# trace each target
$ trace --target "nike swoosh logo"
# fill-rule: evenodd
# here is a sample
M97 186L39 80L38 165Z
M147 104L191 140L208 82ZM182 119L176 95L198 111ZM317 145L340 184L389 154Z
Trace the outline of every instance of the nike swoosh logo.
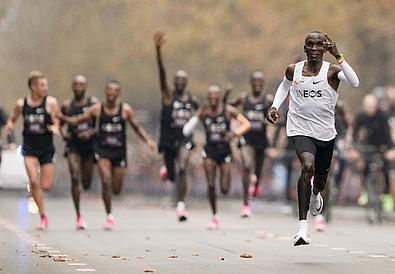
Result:
M313 84L317 84L323 81L324 80L322 80L317 82L313 81Z

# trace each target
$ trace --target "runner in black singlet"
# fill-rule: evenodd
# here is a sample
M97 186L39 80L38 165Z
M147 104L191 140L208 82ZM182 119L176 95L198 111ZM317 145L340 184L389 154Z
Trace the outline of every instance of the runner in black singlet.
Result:
M90 121L93 117L99 119L99 128L97 136L96 155L97 163L102 183L102 194L107 216L106 222L104 226L104 230L111 230L114 224L114 218L112 214L111 199L113 192L116 196L121 192L124 174L127 164L126 131L126 121L130 124L134 130L150 149L155 149L155 143L152 139L140 125L136 118L134 111L128 103L117 102L121 91L121 86L119 82L112 80L106 86L105 95L106 93L106 102L95 104L81 114L73 117L61 115L62 120L71 125L76 125L86 121Z
M221 92L219 86L209 86L207 103L198 109L196 115L184 127L183 133L187 136L190 136L197 124L198 119L202 121L206 132L206 143L202 155L204 159L203 163L206 175L208 187L208 196L213 216L208 226L209 229L217 229L220 225L217 217L216 192L216 170L218 166L220 170L220 187L223 194L229 193L231 178L231 163L232 157L229 143L233 138L243 136L250 128L250 122L232 106L224 104L221 98ZM241 125L233 132L230 128L230 119L236 119Z
M271 98L266 94L263 93L265 81L263 72L257 70L252 71L250 76L251 94L242 94L237 98L229 103L234 106L241 105L243 114L251 123L251 130L240 139L239 145L241 152L241 158L243 170L242 180L243 188L243 196L244 204L241 210L241 217L249 217L251 214L251 209L248 202L248 195L255 198L261 194L260 184L261 172L265 155L265 150L269 144L266 132L266 127L267 123L265 117L266 113L272 102Z
M187 81L187 75L185 71L181 70L177 71L174 80L174 90L172 93L167 83L166 74L161 55L161 48L165 42L165 34L160 32L155 34L154 39L156 48L158 67L159 67L160 83L162 98L162 105L160 135L159 150L163 154L165 167L162 167L160 173L163 180L168 180L176 183L177 201L176 215L180 221L187 221L187 214L185 206L185 198L187 191L187 176L186 172L190 156L190 151L193 147L192 138L183 136L182 131L183 126L187 123L192 116L194 111L198 108L197 99L193 97L190 93L186 91Z
M25 165L29 179L31 192L40 212L41 221L38 229L43 230L48 228L48 221L43 201L42 190L47 192L51 189L53 181L54 169L53 161L55 150L53 143L53 134L59 135L59 120L56 115L59 111L59 106L57 101L54 97L47 95L48 91L48 82L46 77L42 72L36 71L32 71L28 76L28 86L30 90L30 94L26 97L17 100L13 111L8 121L4 133L9 134L13 128L15 123L20 115L22 114L24 120L23 141L23 153Z
M92 118L90 121L84 122L74 126L68 125L67 131L62 128L62 134L66 142L65 156L67 157L71 180L71 192L76 212L76 226L77 230L86 228L86 224L80 213L80 182L82 185L84 190L88 190L91 184L92 178L94 156L96 128L96 119ZM93 96L88 97L85 95L87 87L87 79L82 75L78 75L73 79L72 88L74 95L74 99L65 101L62 106L62 114L70 116L78 116L94 104L99 102L97 98Z

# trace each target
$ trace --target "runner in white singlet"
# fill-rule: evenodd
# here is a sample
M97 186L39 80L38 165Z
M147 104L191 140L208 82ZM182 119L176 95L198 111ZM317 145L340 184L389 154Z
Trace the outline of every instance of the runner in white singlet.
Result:
M289 108L287 124L287 134L293 142L296 152L302 164L302 171L298 183L298 197L299 219L298 231L293 242L294 246L310 244L310 239L307 229L307 213L309 209L313 216L317 216L323 209L323 200L320 194L325 187L332 157L334 142L336 135L334 119L335 108L338 97L337 91L341 80L353 87L358 87L359 79L354 71L339 52L336 45L327 35L316 31L309 33L305 39L304 50L308 60L292 64L287 67L284 78L277 91L272 106L269 110L267 116L268 122L275 124L279 116L278 109L289 94L291 99ZM323 61L323 55L327 51L336 58L338 64L333 64ZM313 185L310 184L313 177Z

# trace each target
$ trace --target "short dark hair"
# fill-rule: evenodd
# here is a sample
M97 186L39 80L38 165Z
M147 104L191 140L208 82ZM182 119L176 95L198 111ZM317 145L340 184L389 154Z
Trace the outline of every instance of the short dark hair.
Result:
M115 80L110 80L109 82L108 80L107 86L111 84L115 84L119 86L120 88L121 86L121 85L119 81Z
M36 83L38 79L42 78L46 78L46 75L40 71L36 70L33 70L35 71L31 71L28 75L28 81L27 79L28 84L28 87L31 88L32 84L34 84Z
M315 30L310 32L306 35L305 39L305 43L306 41L308 36L312 34L316 34L321 35L325 37L324 33L320 32L322 31Z

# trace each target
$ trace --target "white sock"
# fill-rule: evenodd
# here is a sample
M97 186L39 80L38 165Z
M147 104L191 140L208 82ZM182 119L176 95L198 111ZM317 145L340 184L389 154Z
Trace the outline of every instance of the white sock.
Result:
M185 207L185 202L182 201L178 201L177 204L177 210L184 210L186 206Z
M298 225L298 230L307 233L308 223L307 225L307 220L299 220Z

